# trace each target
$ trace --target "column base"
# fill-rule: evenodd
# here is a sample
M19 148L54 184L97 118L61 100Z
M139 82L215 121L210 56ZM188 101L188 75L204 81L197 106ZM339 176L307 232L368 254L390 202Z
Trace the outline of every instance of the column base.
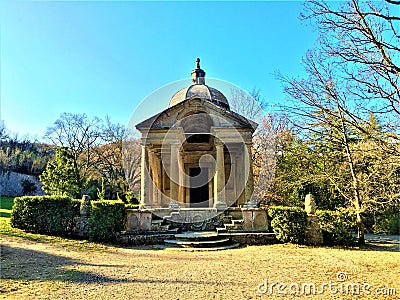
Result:
M216 203L213 208L217 209L218 210L226 210L224 209L228 208L227 204L225 203Z
M258 206L256 202L252 200L251 200L247 202L242 206L245 208L258 208Z
M139 209L150 209L153 207L149 204L140 204L139 207Z

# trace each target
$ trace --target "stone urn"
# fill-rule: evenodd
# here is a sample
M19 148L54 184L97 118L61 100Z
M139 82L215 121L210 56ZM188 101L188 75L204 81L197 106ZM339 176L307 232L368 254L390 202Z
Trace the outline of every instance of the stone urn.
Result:
M307 213L308 214L315 214L316 208L316 204L315 199L313 195L309 193L309 194L306 195L305 200L305 210Z

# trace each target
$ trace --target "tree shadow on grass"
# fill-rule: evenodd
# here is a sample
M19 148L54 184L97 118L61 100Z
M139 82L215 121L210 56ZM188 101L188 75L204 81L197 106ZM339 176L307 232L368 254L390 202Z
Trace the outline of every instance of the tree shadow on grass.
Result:
M63 256L55 255L44 252L11 247L3 245L1 245L1 264L0 279L20 280L53 280L88 283L99 282L129 282L129 280L108 277L88 272L77 271L72 266L86 265L78 261Z
M29 281L33 280L44 281L58 281L82 283L88 284L117 283L149 283L156 284L161 283L207 285L215 285L215 282L211 282L199 280L188 280L161 278L118 278L105 276L91 272L87 272L76 270L80 266L98 267L121 268L126 266L122 265L90 264L59 255L55 255L40 251L0 245L1 256L0 267L0 278L5 284L7 280L12 281ZM224 285L228 288L233 285L237 285L239 283L227 282L222 281L217 284ZM0 294L7 292L7 287L0 287ZM146 276L145 271L142 275Z

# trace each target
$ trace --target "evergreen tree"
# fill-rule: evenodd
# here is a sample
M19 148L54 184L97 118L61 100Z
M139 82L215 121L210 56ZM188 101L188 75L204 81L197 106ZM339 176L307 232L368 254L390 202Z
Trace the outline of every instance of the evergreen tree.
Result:
M73 158L66 147L57 147L55 158L48 163L44 172L40 175L40 179L43 184L43 190L47 193L54 195L72 196L73 197L79 195L79 185L76 181L76 177L74 165Z

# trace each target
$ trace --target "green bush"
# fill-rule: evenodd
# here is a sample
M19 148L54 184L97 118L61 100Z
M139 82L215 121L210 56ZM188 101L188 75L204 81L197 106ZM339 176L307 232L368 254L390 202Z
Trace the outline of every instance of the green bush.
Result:
M119 234L124 228L125 212L125 206L123 202L119 201L105 200L100 201L91 201L92 208L91 213L89 220L89 235L92 239L100 241L113 241Z
M273 229L276 233L276 238L283 242L288 242L295 243L299 244L304 243L305 232L307 224L307 214L304 209L297 207L273 206L268 209L268 215L272 218L271 225Z
M394 211L388 210L382 213L378 214L375 218L375 222L373 226L373 232L376 234L382 234L399 235L400 233L400 216L398 211Z
M341 209L336 211L324 210L317 210L316 214L319 218L320 225L323 235L324 244L331 245L351 245L355 243L355 238L353 235L356 229L356 217L354 213L348 210Z
M59 235L66 235L72 233L73 225L74 212L72 208L72 202L69 197L61 196L25 196L15 198L13 208L11 214L11 226L13 227L22 229L30 232L39 233Z
M137 209L139 208L139 204L135 204L127 203L129 204L125 204L125 208L128 209Z

